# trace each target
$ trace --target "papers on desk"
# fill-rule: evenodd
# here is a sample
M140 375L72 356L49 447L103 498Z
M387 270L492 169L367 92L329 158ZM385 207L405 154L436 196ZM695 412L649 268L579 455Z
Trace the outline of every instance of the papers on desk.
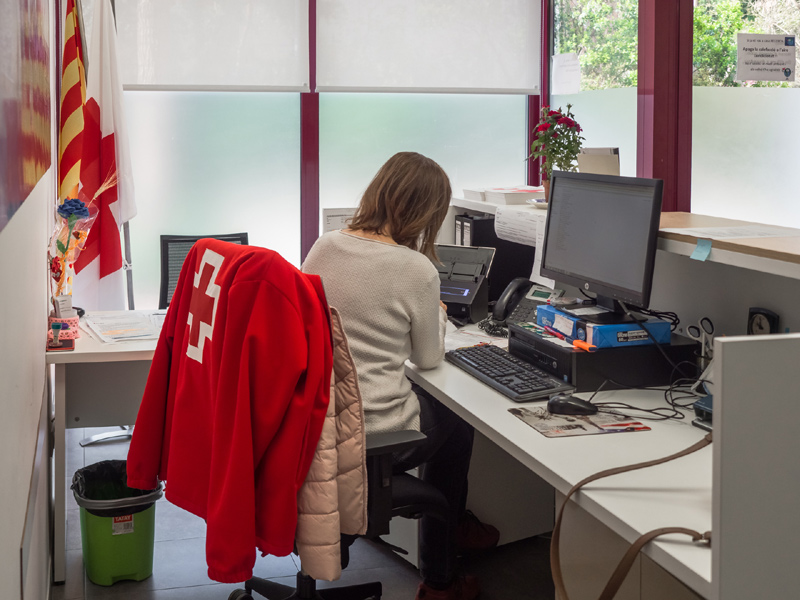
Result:
M159 332L162 328L165 320L167 310L161 310L153 313L149 315L150 320Z
M621 414L604 412L586 416L573 416L550 414L544 406L530 409L523 407L513 407L508 411L546 437L550 438L639 431L649 431L650 427Z
M132 340L138 341L143 340L158 339L160 332L160 327L155 324L150 315L131 311L105 315L101 314L88 315L84 316L84 326L100 341L108 343L114 343ZM163 324L163 315L160 320Z
M494 337L480 331L460 329L446 334L444 342L445 348L445 352L459 348L472 346L483 343L490 344L504 348L508 347L508 339L504 338Z

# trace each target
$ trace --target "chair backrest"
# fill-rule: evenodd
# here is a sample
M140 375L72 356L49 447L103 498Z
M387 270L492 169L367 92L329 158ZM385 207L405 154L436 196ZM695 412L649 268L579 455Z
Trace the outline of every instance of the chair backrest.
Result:
M159 303L159 309L166 309L169 305L175 289L182 266L189 251L198 240L206 238L211 238L243 245L248 245L248 233L241 233L191 236L187 235L160 235L161 259L161 273Z

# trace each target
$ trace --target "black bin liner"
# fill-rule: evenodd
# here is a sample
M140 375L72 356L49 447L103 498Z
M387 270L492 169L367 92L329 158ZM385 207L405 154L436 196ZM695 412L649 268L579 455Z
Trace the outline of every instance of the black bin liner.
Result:
M163 484L152 490L141 490L127 487L126 460L105 460L77 470L73 477L71 488L77 503L91 514L100 517L115 517L132 514L146 510L162 496Z

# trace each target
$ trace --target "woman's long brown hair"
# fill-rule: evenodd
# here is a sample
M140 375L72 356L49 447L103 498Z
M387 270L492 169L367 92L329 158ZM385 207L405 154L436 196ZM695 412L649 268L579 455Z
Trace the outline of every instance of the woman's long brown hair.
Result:
M396 243L418 251L432 259L436 258L434 242L446 215L451 196L451 187L447 175L435 161L415 152L400 152L391 157L381 168L370 183L350 224L350 229L390 235Z

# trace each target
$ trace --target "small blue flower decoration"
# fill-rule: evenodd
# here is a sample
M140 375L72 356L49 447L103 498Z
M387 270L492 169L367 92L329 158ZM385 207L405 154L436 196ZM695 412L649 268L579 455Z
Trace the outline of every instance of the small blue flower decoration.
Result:
M84 202L77 199L66 199L63 203L57 210L58 214L63 218L68 219L73 215L77 218L85 218L89 217L89 212Z

